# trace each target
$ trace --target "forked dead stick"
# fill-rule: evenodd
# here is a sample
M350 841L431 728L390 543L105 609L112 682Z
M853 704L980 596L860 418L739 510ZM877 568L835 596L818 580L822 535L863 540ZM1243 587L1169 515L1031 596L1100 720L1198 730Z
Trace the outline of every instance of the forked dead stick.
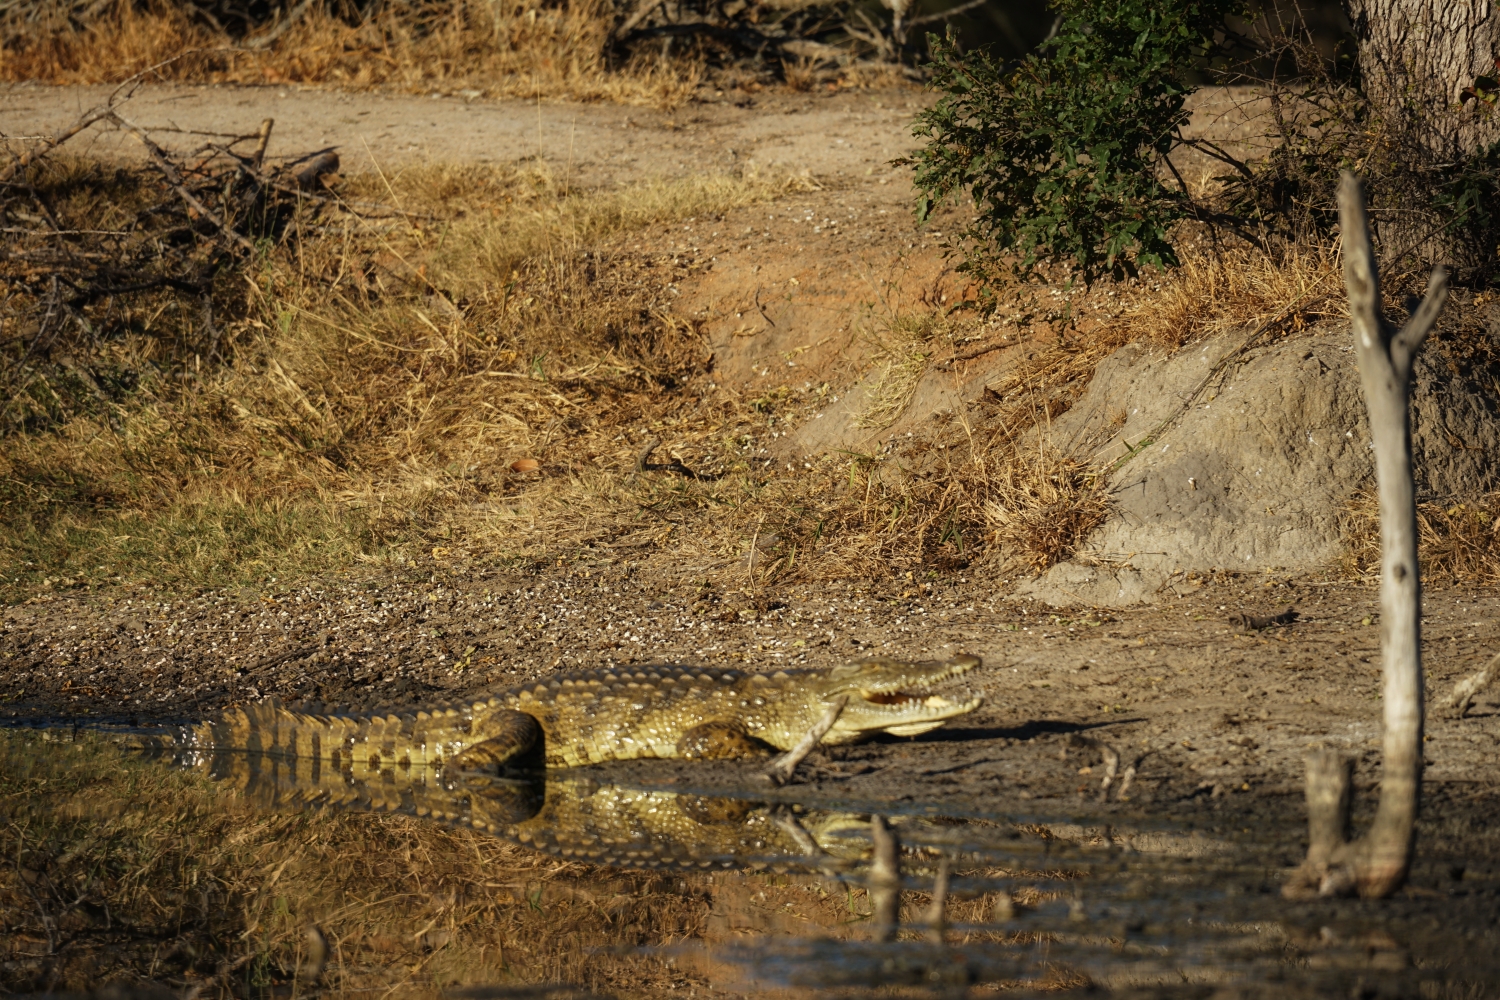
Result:
M1352 173L1343 173L1338 202L1343 242L1343 270L1376 463L1382 550L1381 595L1384 725L1381 791L1376 817L1363 838L1346 840L1350 802L1350 769L1337 752L1325 751L1309 756L1307 774L1310 845L1307 860L1283 889L1286 896L1359 894L1369 899L1388 896L1403 884L1411 863L1422 772L1423 696L1420 623L1421 594L1409 416L1410 385L1414 358L1433 327L1447 296L1447 271L1435 267L1424 298L1398 332L1382 316L1378 273L1370 240L1362 185Z

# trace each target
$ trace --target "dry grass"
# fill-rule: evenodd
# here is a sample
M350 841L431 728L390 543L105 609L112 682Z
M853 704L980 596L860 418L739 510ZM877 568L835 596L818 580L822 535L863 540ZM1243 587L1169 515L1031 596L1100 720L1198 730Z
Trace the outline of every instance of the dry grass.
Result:
M1108 325L1122 327L1129 340L1149 342L1173 350L1209 336L1273 323L1278 334L1296 333L1320 323L1342 319L1346 314L1339 258L1334 248L1294 245L1277 258L1240 243L1216 248L1200 240L1184 255L1181 268L1136 285L1122 296L1122 305Z
M1119 284L1106 283L1076 294L1066 315L1035 289L1015 288L1001 303L995 318L1016 317L1025 325L1040 319L1056 322L1061 335L1034 339L1023 358L986 387L987 417L967 440L968 460L959 478L965 487L964 520L980 524L1010 570L1038 573L1073 554L1086 535L1108 518L1107 470L1093 470L1059 449L1050 429L1052 420L1071 409L1086 390L1099 364L1124 344L1144 341L1172 351L1218 333L1260 328L1267 337L1292 335L1339 314L1343 303L1336 255L1318 248L1294 248L1277 260L1247 246L1214 247L1199 241L1177 270Z
M251 83L312 83L357 88L385 85L418 92L471 90L492 96L558 97L673 106L687 100L701 81L704 63L695 56L638 59L621 68L610 68L604 48L614 8L591 0L554 4L528 0L482 3L377 5L375 16L352 27L317 5L267 49L252 52L193 16L189 8L163 0L142 6L130 0L115 0L80 23L61 14L0 24L0 79L65 84L114 82L180 55L156 75L174 81Z
M854 421L857 427L874 430L883 429L895 421L909 406L933 352L933 340L950 333L951 324L941 322L937 314L932 312L915 314L892 311L883 316L871 316L867 323L869 327L870 355L878 371L866 382L865 405Z
M257 814L205 779L93 744L38 746L33 736L0 732L0 948L0 990L49 992L154 982L201 989L200 996L393 994L436 997L443 988L466 984L568 983L630 996L687 985L683 976L658 959L626 953L646 939L668 945L700 932L709 908L701 876L609 871L547 858L491 837L400 817L315 813ZM308 932L315 926L329 945L322 985L307 981Z
M1110 500L1103 474L1059 453L1042 441L1030 461L1020 460L1002 466L989 482L991 497L984 505L993 538L1035 573L1074 555L1077 545L1108 517Z
M1500 581L1500 493L1491 493L1476 498L1418 503L1419 554L1424 581L1440 584L1492 584ZM1380 572L1379 500L1373 492L1360 492L1347 502L1341 525L1346 547L1343 571L1350 576L1375 578Z
M1023 359L990 384L978 412L935 425L930 437L875 455L831 455L797 469L770 464L768 440L824 407L829 387L789 384L752 399L709 376L709 353L693 321L674 313L670 285L693 277L693 260L632 249L640 230L675 219L718 216L802 185L798 178L706 177L578 194L545 169L424 167L389 176L347 177L338 188L343 198L392 202L418 215L409 223L368 223L347 212L310 207L277 243L215 286L224 363L204 357L199 304L161 293L94 317L107 334L29 366L0 441L0 588L16 597L38 586L144 581L175 588L253 583L340 571L361 562L436 565L476 558L542 565L613 551L668 560L673 573L741 579L745 586L827 577L885 578L963 568L989 545L1003 565L1034 573L1067 556L1108 513L1101 477L1055 449L1049 423L1080 398L1100 361L1132 339L1178 346L1214 332L1268 321L1287 335L1336 309L1334 262L1319 253L1272 262L1242 250L1191 257L1181 270L1152 281L1089 290L1077 329L1029 340ZM888 427L955 344L997 335L999 324L924 306L868 318L876 368L863 424ZM55 162L33 179L79 229L157 194L115 185L90 165ZM642 445L652 438L696 476L633 470ZM1037 289L1017 290L1017 314L1038 315Z
M163 293L100 315L113 329L96 343L55 350L73 366L34 363L25 369L0 447L0 503L5 504L4 577L97 580L142 574L166 583L217 582L344 566L417 540L419 553L463 533L525 552L532 541L512 537L537 516L516 503L522 493L596 493L607 511L634 443L618 436L685 419L716 429L745 406L678 390L702 371L708 355L693 327L670 316L666 286L689 272L689 262L616 250L585 250L649 223L724 211L778 195L784 184L757 177L706 177L587 195L564 195L548 173L431 169L348 182L350 197L382 189L412 211L443 208L446 219L384 230L341 215L305 219L308 229L223 281L214 295L226 365L205 365L197 305ZM60 165L47 175L65 218L102 210L76 167ZM547 548L611 531L608 513L598 525L566 516ZM537 453L546 458L545 484L506 469L515 458ZM83 366L98 385L120 387L99 395L68 373Z

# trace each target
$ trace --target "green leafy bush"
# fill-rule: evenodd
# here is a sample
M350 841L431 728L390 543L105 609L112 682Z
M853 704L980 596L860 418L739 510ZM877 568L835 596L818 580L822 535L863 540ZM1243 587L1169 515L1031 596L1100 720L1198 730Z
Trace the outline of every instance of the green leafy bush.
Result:
M1167 157L1182 140L1185 98L1194 88L1192 78L1223 44L1225 16L1242 12L1241 0L1060 0L1057 32L1036 51L1015 64L1001 65L984 52L960 53L952 38L931 38L933 87L945 96L919 116L913 133L927 142L913 160L919 192L918 215L924 221L939 203L969 193L977 216L953 244L966 257L960 269L986 282L1006 265L1028 274L1041 262L1070 263L1090 282L1102 274L1133 272L1138 265L1170 266L1178 261L1169 234L1174 223L1196 211Z

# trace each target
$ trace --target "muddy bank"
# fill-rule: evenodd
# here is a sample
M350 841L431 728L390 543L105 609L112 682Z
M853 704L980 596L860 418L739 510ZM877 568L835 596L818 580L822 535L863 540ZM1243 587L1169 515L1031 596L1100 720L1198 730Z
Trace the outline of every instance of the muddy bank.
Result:
M648 663L733 664L757 671L843 662L871 652L911 659L943 658L961 650L983 656L986 665L962 681L986 703L963 721L925 737L830 751L828 761L848 794L938 792L956 802L1008 789L1018 796L1086 795L1093 781L1084 776L1060 791L1058 770L1017 763L1015 746L1084 732L1142 757L1134 795L1141 801L1197 802L1215 810L1276 796L1289 814L1299 809L1302 753L1311 746L1335 746L1355 754L1365 786L1377 778L1379 724L1378 618L1374 591L1350 585L1310 586L1273 578L1219 576L1194 581L1194 592L1149 609L1065 611L1001 598L986 584L948 580L814 586L747 592L676 576L663 564L623 564L600 558L530 576L486 567L432 567L421 576L369 577L253 593L205 593L168 601L147 591L51 594L5 610L0 635L0 697L9 718L50 716L150 721L185 718L259 698L369 708L430 704L562 671ZM1436 698L1484 663L1497 639L1497 593L1449 589L1428 595L1426 624L1429 692ZM1500 733L1500 712L1487 700L1464 720L1431 719L1428 782L1488 804L1495 791L1488 762ZM1270 615L1290 606L1298 613L1294 624L1254 632L1230 624L1231 615ZM1069 773L1101 763L1075 748Z

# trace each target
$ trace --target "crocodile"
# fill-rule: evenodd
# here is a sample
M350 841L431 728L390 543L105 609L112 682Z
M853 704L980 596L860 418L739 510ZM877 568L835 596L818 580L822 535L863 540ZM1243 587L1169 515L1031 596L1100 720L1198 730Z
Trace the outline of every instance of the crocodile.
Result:
M469 701L391 714L325 714L297 711L271 701L232 709L211 720L133 739L140 744L206 752L231 749L317 760L319 768L361 779L400 769L440 767L452 771L573 767L639 758L730 759L792 749L841 697L846 701L821 743L833 745L853 742L880 733L914 737L979 708L979 696L951 700L930 690L981 665L978 657L961 655L945 661L913 663L877 657L829 668L755 673L735 669L645 666L557 675Z

